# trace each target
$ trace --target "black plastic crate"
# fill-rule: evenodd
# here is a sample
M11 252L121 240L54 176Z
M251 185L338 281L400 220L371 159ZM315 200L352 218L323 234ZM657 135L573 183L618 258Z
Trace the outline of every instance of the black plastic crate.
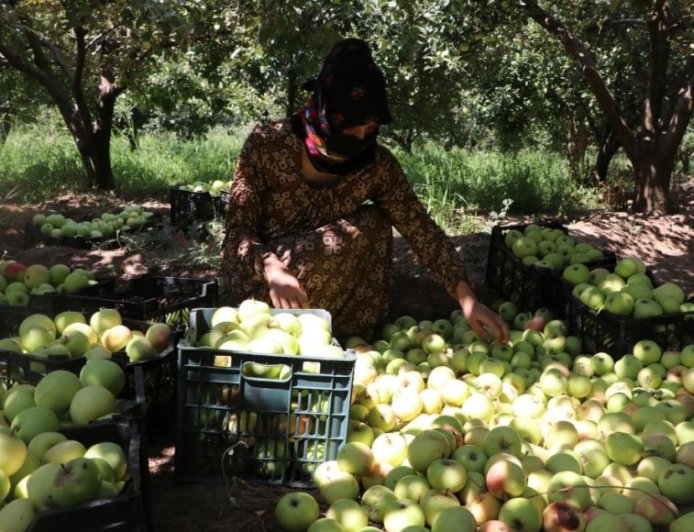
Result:
M668 313L657 316L641 318L613 314L605 310L597 311L587 306L572 293L572 286L564 280L563 291L570 305L567 320L571 333L581 337L586 348L592 352L608 352L615 360L632 353L634 345L640 340L649 339L655 341L664 350L672 349L679 350L685 346L694 343L694 311ZM658 284L653 282L654 288ZM647 273L652 280L652 275Z
M31 532L53 532L57 530L74 530L98 532L144 532L151 529L151 508L148 475L147 449L143 434L139 433L137 426L131 420L121 419L115 422L98 423L84 427L65 428L60 430L66 437L79 441L87 447L97 443L109 441L118 444L128 456L128 472L129 478L121 492L115 496L96 500L69 508L45 510L38 513L27 530Z
M238 477L263 483L299 487L313 486L312 473L320 463L336 458L338 450L346 441L348 426L355 355L348 351L343 358L312 356L271 355L193 347L195 340L209 329L208 319L214 309L197 309L193 314L188 339L179 343L178 415L175 468L177 481L221 481L226 478ZM283 365L288 368L286 376L273 378L252 376L251 368L277 373ZM325 311L311 311L328 315Z
M229 200L229 196L228 192L221 192L217 195L210 194L209 192L195 192L182 189L180 186L170 187L170 211L171 225L176 226L185 226L198 221L207 221L219 218L224 217Z
M22 354L0 350L0 382L4 383L8 388L15 383L27 383L35 385L47 374L57 370L66 370L78 375L87 361L84 357L72 359L64 356L56 355L43 358L28 354ZM131 364L127 366L122 365L126 375L126 385L117 398L118 407L120 412L134 417L139 421L143 421L147 412L147 406L144 371L142 367L136 364ZM118 355L114 355L114 361L118 363Z
M96 312L101 308L115 308L125 317L145 321L154 321L168 324L172 328L187 328L191 310L197 307L212 307L218 305L218 284L216 280L202 280L186 278L145 275L124 282L105 285L88 293L78 292L64 295L60 300L61 310L74 310L86 313Z
M492 230L486 271L485 284L504 298L512 301L522 308L532 312L541 307L551 308L558 317L564 317L568 309L568 303L562 288L561 269L555 270L547 268L526 265L505 246L504 238L509 231L515 229L522 232L529 224L515 224L511 225L496 225ZM607 268L615 266L616 254L602 249L603 258L587 262L586 266L590 268L603 267ZM533 222L543 228L558 229L568 235L568 229L561 223L555 221Z
M0 338L16 334L20 324L27 317L33 314L40 313L52 316L60 312L64 308L63 299L71 296L71 293L57 293L39 294L31 295L27 307L4 305L0 304ZM94 296L102 291L109 290L109 287L113 287L114 283L113 279L98 279L95 284L89 285L78 291L72 293L88 296Z
M150 427L165 425L174 419L177 369L176 362L176 345L181 334L180 329L172 332L170 345L153 359L135 362L131 362L125 352L113 353L111 359L122 367L126 376L126 382L121 398L133 401L138 405L139 413ZM28 354L18 354L0 350L0 379L9 385L15 382L23 382L36 383L44 376L55 370L66 370L78 375L87 361L84 357L73 358L63 355L53 355L44 357ZM135 320L123 319L123 324L134 330L145 331L150 323ZM137 377L140 370L142 377Z

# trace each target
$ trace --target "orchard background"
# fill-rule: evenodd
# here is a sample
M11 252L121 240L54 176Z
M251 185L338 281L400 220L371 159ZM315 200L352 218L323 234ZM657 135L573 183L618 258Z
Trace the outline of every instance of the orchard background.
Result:
M76 250L60 247L24 249L23 226L35 213L55 211L77 218L90 218L128 203L142 203L167 218L169 186L231 178L240 146L252 124L293 113L307 97L300 85L318 72L322 58L337 39L351 35L366 38L386 76L394 122L382 130L382 142L394 150L430 214L453 236L475 281L483 281L490 227L499 221L562 217L579 236L621 254L640 256L659 278L677 281L689 295L694 291L693 176L689 160L694 156L694 6L687 0L557 0L550 2L503 0L397 0L195 1L118 0L106 3L49 0L17 2L0 0L0 253L28 264L65 262L123 278L149 272L204 278L218 277L222 222L198 223L179 231L164 223L154 232L122 238L119 249ZM155 513L162 530L215 530L244 518L272 530L275 490L173 485L171 433L151 442ZM446 316L453 305L400 239L396 241L391 315L409 313L421 319Z

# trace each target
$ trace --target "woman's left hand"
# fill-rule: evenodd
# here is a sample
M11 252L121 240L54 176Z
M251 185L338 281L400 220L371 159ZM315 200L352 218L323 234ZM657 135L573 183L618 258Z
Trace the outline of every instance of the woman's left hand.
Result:
M483 304L478 301L472 289L462 280L457 287L457 292L458 300L464 315L470 326L482 339L488 341L492 338L498 343L504 343L508 342L509 330L508 324L496 313Z

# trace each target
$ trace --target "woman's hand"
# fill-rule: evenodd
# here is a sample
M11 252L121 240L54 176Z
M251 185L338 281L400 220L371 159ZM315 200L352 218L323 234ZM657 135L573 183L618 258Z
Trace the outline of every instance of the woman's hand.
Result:
M264 269L269 288L269 292L272 303L275 308L284 309L296 309L307 308L308 302L307 295L298 280L284 264L274 255L269 255L264 262Z
M486 306L477 300L474 293L467 283L462 281L458 284L457 291L458 300L464 315L472 329L483 339L487 341L491 339L490 334L497 343L506 343L508 340L509 330L508 325L501 317Z

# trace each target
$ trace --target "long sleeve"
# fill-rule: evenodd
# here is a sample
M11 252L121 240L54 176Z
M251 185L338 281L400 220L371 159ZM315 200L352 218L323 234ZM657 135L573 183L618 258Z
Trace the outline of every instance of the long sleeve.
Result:
M263 260L267 252L258 236L258 228L261 220L263 199L266 187L263 169L262 138L255 130L246 140L239 155L230 194L229 209L226 220L226 232L222 248L223 271L232 294L240 283L246 284L249 279L264 280Z
M393 225L407 241L419 259L437 278L451 295L455 300L457 287L461 280L468 281L463 261L443 230L431 219L424 206L419 200L400 165L393 155L384 150L383 174L379 180L378 194L375 200L386 212Z

